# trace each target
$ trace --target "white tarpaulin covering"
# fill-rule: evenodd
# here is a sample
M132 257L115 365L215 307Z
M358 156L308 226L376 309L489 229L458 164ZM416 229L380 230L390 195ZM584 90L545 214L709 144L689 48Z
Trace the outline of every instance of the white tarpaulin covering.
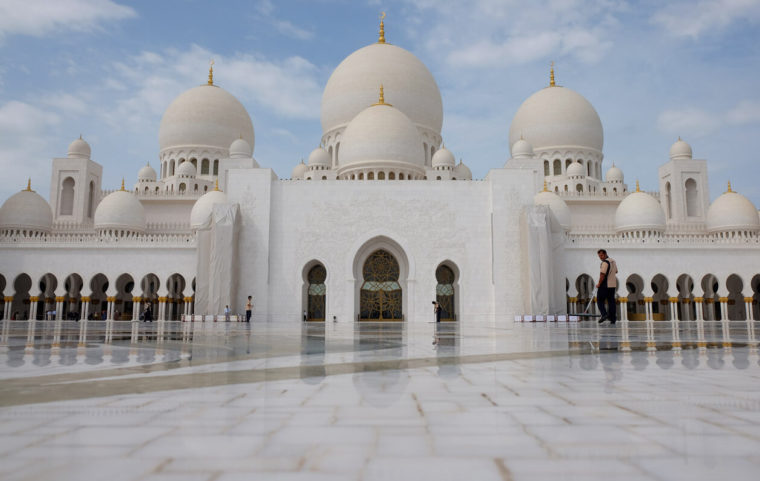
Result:
M196 276L195 305L194 309L196 314L204 314L209 313L209 260L211 244L211 229L205 230L198 230L196 235L197 239L197 257Z
M552 215L546 206L533 206L526 209L526 219L528 239L529 279L530 284L531 314L536 315L541 314L545 315L550 313L550 306L553 295L554 270L553 265L553 255L551 243L551 229Z
M233 313L237 311L234 296L234 283L237 278L236 268L239 204L215 204L205 228L197 231L197 267L195 299L195 314L222 314L226 305L230 306Z
M236 266L238 235L238 224L239 208L238 204L215 204L213 210L213 224L211 232L211 240L208 277L209 281L209 289L208 312L213 313L223 313L226 305L230 306L234 313L236 308L234 293L236 287L234 283L237 278Z

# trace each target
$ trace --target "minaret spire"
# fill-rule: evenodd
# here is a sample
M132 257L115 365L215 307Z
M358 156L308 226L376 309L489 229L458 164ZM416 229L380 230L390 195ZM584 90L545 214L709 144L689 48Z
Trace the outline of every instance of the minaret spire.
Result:
M555 81L554 66L554 61L551 62L550 73L550 87L555 87L556 85Z
M381 20L380 24L379 35L378 43L382 44L386 43L385 37L384 24L384 18L386 17L386 13L385 12L381 12L380 20Z
M384 99L384 88L382 84L380 85L379 94L379 99L377 103L373 104L373 106L380 105L384 105L391 106L391 104L386 103Z
M212 59L211 58L210 63L208 79L208 85L214 85L213 80L213 70L214 60Z

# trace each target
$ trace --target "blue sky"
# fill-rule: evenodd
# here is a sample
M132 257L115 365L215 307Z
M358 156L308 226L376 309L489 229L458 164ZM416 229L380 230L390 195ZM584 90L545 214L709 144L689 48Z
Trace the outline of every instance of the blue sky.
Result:
M443 136L447 147L472 168L474 177L483 178L490 168L502 167L508 156L508 132L512 117L524 99L548 83L548 63L555 60L557 83L582 93L598 110L605 130L605 170L613 161L624 170L629 186L639 179L644 190L657 190L657 167L668 160L668 149L679 135L691 144L696 158L708 159L712 200L725 190L726 181L760 207L760 88L760 0L651 1L583 0L514 1L508 0L446 1L438 0L350 1L335 0L239 1L0 0L0 166L4 171L0 200L25 187L28 176L37 191L48 197L51 157L65 156L68 144L81 134L92 144L93 158L104 166L104 188L117 188L123 176L129 185L135 182L138 169L149 161L157 167L159 122L166 107L180 93L206 81L209 58L215 59L215 81L243 102L253 120L256 133L255 157L262 166L272 167L281 178L288 178L292 167L320 143L319 113L322 90L333 69L351 52L377 40L378 12L386 10L386 39L414 53L429 67L440 87L444 106Z

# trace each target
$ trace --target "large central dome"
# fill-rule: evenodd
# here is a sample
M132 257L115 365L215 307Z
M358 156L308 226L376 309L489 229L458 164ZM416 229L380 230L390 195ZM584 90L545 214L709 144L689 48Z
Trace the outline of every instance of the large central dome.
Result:
M603 128L598 114L590 102L573 90L558 86L549 86L535 93L523 102L514 117L510 127L510 147L522 137L530 143L536 151L553 148L580 148L596 150L601 155L603 146Z
M252 148L254 144L254 132L251 118L242 104L231 94L215 85L203 85L184 92L171 103L165 112L160 125L159 136L160 150L183 148L190 148L198 146L227 149L234 140L241 138L247 142Z
M357 50L341 62L329 79L322 98L321 119L323 134L346 125L369 105L376 101L378 86L382 84L388 92L393 92L393 105L406 115L415 124L440 134L443 120L442 100L438 87L432 75L422 62L409 52L399 47L386 43L376 43Z

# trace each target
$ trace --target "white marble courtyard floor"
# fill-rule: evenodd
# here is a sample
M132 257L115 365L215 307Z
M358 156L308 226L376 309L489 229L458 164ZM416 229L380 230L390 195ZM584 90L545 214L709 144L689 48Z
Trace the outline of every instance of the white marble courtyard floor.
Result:
M592 324L527 324L508 329L443 325L433 346L433 324L309 324L165 323L145 324L89 322L86 332L75 322L4 323L0 340L0 480L84 479L89 480L364 480L629 480L760 480L760 362L754 333L760 323L722 322L631 322L613 329Z

